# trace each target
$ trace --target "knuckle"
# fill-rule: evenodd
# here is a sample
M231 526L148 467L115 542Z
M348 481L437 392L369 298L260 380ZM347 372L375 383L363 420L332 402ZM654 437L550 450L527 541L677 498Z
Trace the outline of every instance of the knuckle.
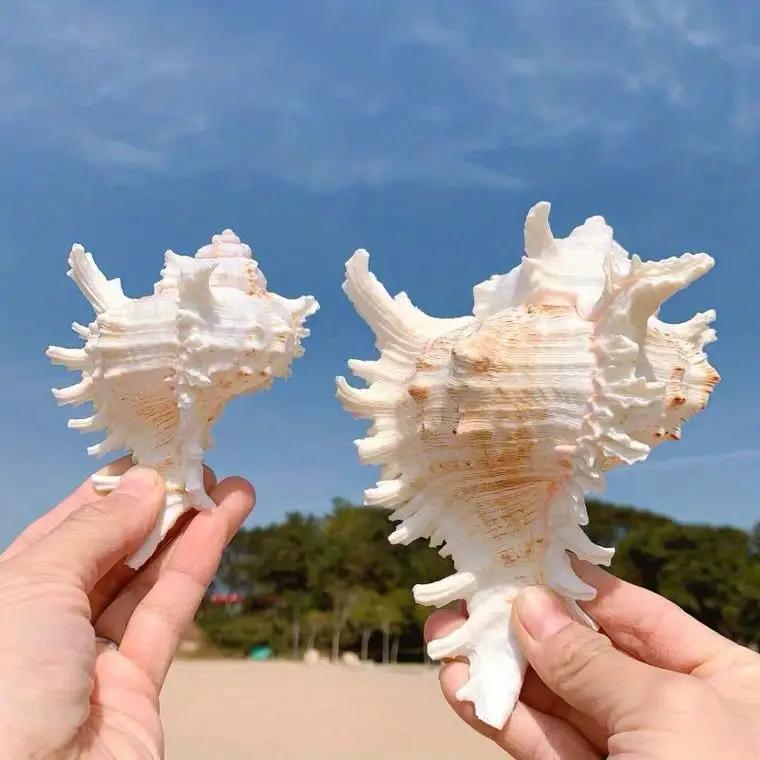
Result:
M89 537L96 533L98 529L107 518L99 504L94 503L80 507L65 519L56 531L51 534L51 539L58 548L65 547L74 539L81 540L82 537Z
M141 508L146 502L135 495L128 493L118 493L114 492L103 499L90 503L80 510L82 521L90 526L104 525L104 523L116 521L129 526L133 525L141 530L146 530L150 528L155 517L152 510L145 508Z
M102 522L112 517L112 509L109 509L105 499L92 502L82 507L72 515L72 522L76 525L81 525L89 528Z
M81 507L69 516L65 522L64 529L67 534L92 535L98 535L108 526L121 525L122 529L129 532L147 532L153 524L155 517L150 510L140 508L140 500L136 497L126 494L113 494L102 499L91 502Z
M554 642L550 660L552 673L555 680L565 688L571 690L587 678L590 670L599 660L607 657L612 650L612 646L608 638L593 631L569 626L558 634Z
M681 626L683 611L673 603L663 598L655 596L647 602L651 605L649 614L643 615L637 620L632 623L629 629L622 631L618 643L621 647L643 661L647 660L647 654L659 646L658 642L663 630L671 629L676 630Z
M104 510L112 514L118 511L133 509L137 508L141 504L149 501L148 496L150 495L142 496L134 493L126 492L120 492L114 491L99 503Z

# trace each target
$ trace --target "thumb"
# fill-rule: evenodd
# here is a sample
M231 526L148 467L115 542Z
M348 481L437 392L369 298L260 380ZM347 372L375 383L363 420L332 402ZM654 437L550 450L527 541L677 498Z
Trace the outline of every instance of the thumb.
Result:
M149 534L164 503L164 481L154 469L134 467L123 475L114 491L104 498L85 505L72 513L53 530L30 547L22 556L35 569L71 575L89 593L99 579L119 561L133 552Z
M512 625L523 652L530 664L544 683L567 703L595 720L610 732L614 732L622 719L639 711L642 705L647 703L663 676L662 672L634 659L614 648L608 638L572 620L560 598L545 588L529 587L520 592L514 607Z

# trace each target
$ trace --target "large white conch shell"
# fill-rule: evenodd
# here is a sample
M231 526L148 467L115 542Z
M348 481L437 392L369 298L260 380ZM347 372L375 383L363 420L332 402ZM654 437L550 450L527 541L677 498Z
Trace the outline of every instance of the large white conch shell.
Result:
M84 431L108 430L104 441L87 449L95 456L123 448L131 452L136 463L157 468L166 478L167 492L165 508L148 540L127 562L132 567L143 565L181 514L190 508L206 508L214 506L203 487L203 453L210 444L210 429L231 397L269 387L274 378L288 376L293 359L303 355L301 340L310 333L304 326L305 319L319 308L311 295L290 300L270 292L249 247L227 229L191 257L165 252L165 266L151 296L135 299L124 296L119 279L107 280L81 245L75 243L69 256L70 275L94 308L96 319L89 326L73 325L75 332L87 342L82 350L50 347L46 353L53 362L82 372L81 383L53 392L60 405L93 402L94 415L69 421L69 427ZM95 486L105 492L115 487L119 477L94 476Z
M380 360L348 362L352 371L369 385L357 390L338 377L338 397L350 413L373 421L369 436L357 442L361 462L382 465L381 481L365 493L366 503L395 509L390 518L401 522L389 541L405 544L424 536L453 559L457 572L446 579L413 588L418 603L441 606L460 598L466 600L469 618L462 627L427 647L432 659L466 655L470 664L469 679L456 696L474 702L477 716L491 726L503 727L518 697L526 665L508 626L511 603L521 586L544 583L560 594L577 617L593 624L576 602L593 598L596 592L573 572L568 552L596 564L609 564L614 551L593 544L580 527L587 523L584 493L603 488L603 470L645 459L654 444L680 436L680 424L703 407L718 378L702 350L714 338L712 310L673 326L655 317L661 303L709 270L714 260L702 253L646 262L625 253L602 218L593 216L564 239L554 238L548 223L549 203L540 203L530 210L525 225L525 255L520 266L475 287L474 317L435 319L416 309L403 292L393 299L368 269L368 252L359 249L347 264L344 291L376 334Z

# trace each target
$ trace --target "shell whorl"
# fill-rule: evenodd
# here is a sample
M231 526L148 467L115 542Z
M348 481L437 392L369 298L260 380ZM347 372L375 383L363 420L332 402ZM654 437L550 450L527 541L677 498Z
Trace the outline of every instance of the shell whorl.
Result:
M275 378L288 376L292 361L303 354L301 342L309 333L303 322L319 308L311 295L291 300L266 291L266 282L248 248L228 229L192 257L167 252L162 276L151 296L132 300L123 294L119 280L107 280L81 246L72 247L69 273L94 308L97 318L86 328L74 322L73 329L86 343L80 350L51 346L46 353L52 362L83 373L81 383L52 392L59 403L75 405L92 402L95 414L69 421L69 427L85 432L106 430L105 440L88 448L89 454L99 456L124 448L131 452L134 462L159 469L166 479L167 501L158 522L145 544L127 562L135 568L147 560L179 516L188 509L214 507L203 486L203 455L210 442L210 429L231 397L268 388ZM111 478L94 478L97 489L111 490L117 482Z
M222 233L213 235L211 243L199 248L195 255L195 258L202 259L227 258L252 258L252 249L246 244L242 243L240 238L230 229L225 229Z
M593 624L576 602L591 599L596 592L575 574L568 553L597 564L609 564L614 551L593 544L580 527L587 523L585 492L603 487L603 470L645 459L651 447L676 434L683 420L703 407L718 377L704 357L703 345L715 336L708 326L715 314L707 312L682 325L666 325L654 316L662 301L706 272L714 262L705 254L689 254L655 263L629 258L601 217L592 217L565 238L555 238L548 223L549 203L531 208L525 226L525 257L509 274L496 276L475 288L474 318L434 319L414 308L404 293L392 298L369 271L367 251L359 251L347 262L344 290L376 335L380 358L373 362L349 361L350 369L368 384L361 390L338 378L338 397L350 413L373 421L367 437L357 442L360 461L382 466L380 482L365 492L365 503L392 509L391 518L400 522L389 540L404 544L424 536L453 559L457 572L447 579L413 588L417 602L440 606L459 598L467 600L469 619L459 630L428 645L430 657L468 656L471 676L457 696L474 702L477 717L498 728L505 723L519 694L525 665L507 624L509 608L520 587L537 583L553 587L580 620Z

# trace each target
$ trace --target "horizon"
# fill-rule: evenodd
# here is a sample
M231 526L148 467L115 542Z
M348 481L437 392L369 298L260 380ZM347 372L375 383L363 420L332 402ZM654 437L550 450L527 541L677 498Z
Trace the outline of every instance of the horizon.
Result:
M272 290L284 296L314 295L321 304L291 377L264 393L234 399L216 427L208 460L220 477L239 473L255 483L259 501L249 526L279 521L291 510L325 515L336 496L356 503L376 479L376 468L359 465L353 443L367 427L343 411L334 397L334 376L349 374L346 360L376 358L371 333L342 293L343 263L357 247L369 249L372 269L391 293L406 290L414 304L434 317L471 314L473 285L520 263L524 214L539 200L552 202L552 227L559 238L592 215L603 214L625 249L648 260L703 249L714 257L717 267L663 307L663 319L682 322L698 311L716 308L718 340L706 352L722 378L706 410L684 426L682 440L656 448L647 462L608 473L608 489L592 498L653 511L684 522L750 528L759 518L753 473L760 464L760 406L757 401L758 340L751 338L760 281L755 257L760 159L760 6L741 0L729 17L717 1L641 0L559 5L440 2L369 4L229 3L222 13L214 4L87 4L64 0L9 4L2 27L0 149L5 170L0 182L1 340L6 365L0 385L5 401L0 467L6 503L0 513L0 547L107 461L87 457L85 447L100 440L66 428L71 409L57 409L49 388L70 385L77 375L50 365L44 354L47 345L79 346L69 324L92 321L90 307L65 274L71 244L81 241L108 277L121 277L127 296L150 294L167 249L190 254L228 226L252 247Z

